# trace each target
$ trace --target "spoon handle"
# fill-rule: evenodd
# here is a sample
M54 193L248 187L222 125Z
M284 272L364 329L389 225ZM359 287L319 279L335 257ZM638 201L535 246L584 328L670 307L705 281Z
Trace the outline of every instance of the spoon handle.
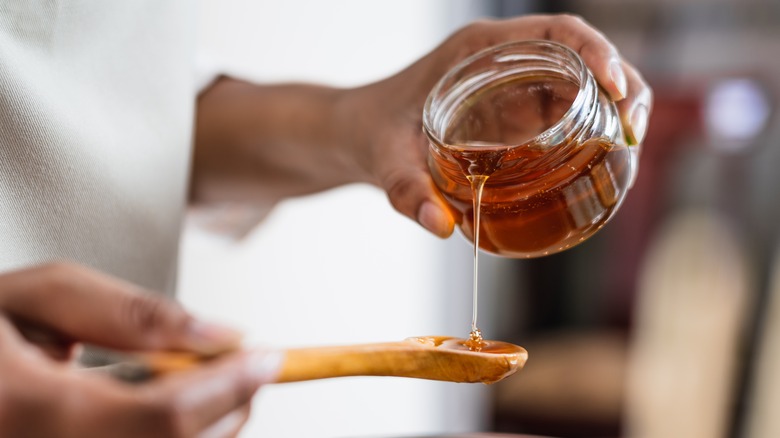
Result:
M407 341L399 342L338 346L296 348L283 350L284 361L275 383L285 383L338 377L363 375L384 376L406 376L414 373L424 359L425 348ZM188 370L196 367L213 358L192 353L160 351L162 352L141 352L129 354L117 354L115 358L119 365L111 369L111 373L122 380L131 381L143 381L155 376Z
M286 350L285 357L277 382L281 383L350 376L391 376L428 378L431 349L405 341L399 342L341 346L303 348Z
M283 363L275 383L284 383L350 376L392 376L456 382L475 382L492 383L512 374L524 365L527 358L526 350L514 345L511 352L503 353L474 352L449 349L436 343L436 337L412 338L398 342L285 349ZM124 380L141 381L154 376L189 369L197 366L210 358L188 353L152 352L132 355L127 365L114 374Z

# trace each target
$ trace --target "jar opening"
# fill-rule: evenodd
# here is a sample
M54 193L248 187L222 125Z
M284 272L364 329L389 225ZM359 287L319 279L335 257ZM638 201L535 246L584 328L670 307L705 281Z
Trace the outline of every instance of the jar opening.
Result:
M578 118L596 94L595 85L582 60L573 50L556 43L532 40L508 43L484 50L462 61L438 82L427 99L423 114L424 130L431 140L440 146L460 149L525 147L545 150L564 141L566 137L578 131L581 122Z

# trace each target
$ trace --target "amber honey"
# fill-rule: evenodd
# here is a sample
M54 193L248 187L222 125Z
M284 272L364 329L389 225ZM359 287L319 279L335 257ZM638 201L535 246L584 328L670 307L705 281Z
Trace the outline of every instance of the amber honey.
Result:
M470 344L470 340L460 338L441 336L427 336L423 337L408 338L407 341L411 340L432 346L436 348L459 351L474 351L475 349ZM506 342L491 340L481 340L481 349L480 353L495 354L517 354L525 351L522 347Z
M542 165L543 169L533 169L542 175L530 181L522 181L522 174L515 178L492 174L485 180L480 207L479 247L500 255L512 257L536 257L559 252L583 241L603 226L622 199L619 195L630 179L629 150L624 146L618 146L601 139L592 139L572 146L573 156L565 162ZM473 163L481 165L506 151L486 149L478 152L451 151L434 156L434 179L451 207L459 213L461 229L469 239L474 240L474 209L471 184L462 172ZM523 158L508 168L522 167ZM488 165L486 171L495 170L495 166Z
M605 137L582 138L572 134L556 145L541 144L536 138L563 116L571 104L577 90L575 85L563 79L530 77L520 77L497 85L471 98L476 104L465 103L452 119L441 144L432 144L429 156L429 165L434 182L459 218L459 226L467 238L475 241L475 189L472 182L477 176L485 180L478 212L480 217L479 248L503 256L525 258L542 256L561 251L582 242L604 225L620 203L632 177L634 151ZM506 101L508 96L525 101L524 105L512 105Z

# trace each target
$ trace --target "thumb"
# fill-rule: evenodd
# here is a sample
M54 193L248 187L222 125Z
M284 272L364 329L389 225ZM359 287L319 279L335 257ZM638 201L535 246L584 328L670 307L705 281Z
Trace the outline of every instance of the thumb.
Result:
M445 238L452 234L455 222L452 214L435 188L428 172L414 168L402 168L383 179L382 184L388 195L390 201L396 210L417 222L427 230L440 237Z
M168 349L192 351L204 354L214 354L239 347L241 335L234 330L200 321L190 315L179 304L164 297L143 290L133 285L81 266L65 263L58 263L15 272L0 276L0 309L27 322L44 326L77 341L90 343L109 348L146 350L151 349Z

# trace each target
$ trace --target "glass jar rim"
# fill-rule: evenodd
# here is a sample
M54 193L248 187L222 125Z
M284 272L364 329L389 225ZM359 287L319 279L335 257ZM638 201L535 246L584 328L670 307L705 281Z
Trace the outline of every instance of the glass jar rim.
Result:
M443 88L465 69L480 59L492 57L507 51L503 56L529 56L528 60L533 59L527 49L541 47L560 54L572 63L578 75L578 91L570 106L560 119L540 133L535 136L517 144L504 145L501 149L509 149L534 144L542 144L548 139L556 136L564 130L568 123L579 114L588 96L588 89L590 72L579 54L572 49L562 44L553 41L533 39L529 40L516 40L485 48L462 60L449 70L434 86L429 93L423 108L423 129L427 136L443 147L456 147L462 150L477 149L481 146L471 146L467 144L451 145L446 143L434 127L432 108ZM532 56L539 58L539 53Z

